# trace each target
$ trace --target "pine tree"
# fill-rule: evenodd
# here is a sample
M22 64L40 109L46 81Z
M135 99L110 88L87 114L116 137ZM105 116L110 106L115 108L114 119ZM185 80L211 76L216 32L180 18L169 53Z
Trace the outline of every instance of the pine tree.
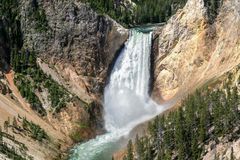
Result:
M0 125L0 146L3 142L3 138L2 127Z
M12 125L14 128L18 128L18 126L17 121L15 116L13 119Z
M8 128L10 123L9 124L9 120L5 121L4 122L4 129L7 133L8 132Z
M133 158L133 150L132 146L133 148L132 144L132 140L129 140L127 147L127 160L133 160L134 156Z
M233 147L231 147L231 151L230 160L235 160L234 154Z
M191 149L190 147L191 151L191 155L192 159L195 159L193 160L198 159L198 149L197 140L195 136L193 135L192 134L191 141Z
M149 139L146 139L146 143L145 141L146 145L146 149L145 153L144 160L152 160L153 158L151 153L151 149Z
M169 149L165 149L164 160L171 160L172 159L171 156L171 151Z
M178 112L177 110L176 117L176 123L175 121L176 125L175 134L175 139L178 152L178 158L179 160L183 160L185 156L185 144L184 127L183 128L184 121L183 112L181 108L180 108Z
M200 112L200 117L199 132L199 140L202 142L204 142L205 138L206 140L207 125L207 115L208 117L207 110L207 109L204 105Z
M26 117L23 117L22 125L23 129L27 130L28 124L28 120L27 122Z
M139 160L143 160L144 156L144 147L141 140L139 138L137 134L136 136L135 143L136 149L137 159Z

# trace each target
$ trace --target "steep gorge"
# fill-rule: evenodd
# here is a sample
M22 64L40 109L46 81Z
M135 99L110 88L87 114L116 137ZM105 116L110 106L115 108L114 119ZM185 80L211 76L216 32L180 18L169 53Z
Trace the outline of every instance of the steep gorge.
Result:
M188 0L186 6L169 19L166 24L156 29L154 33L153 42L154 71L152 98L159 103L176 104L174 107L160 115L149 123L146 135L135 139L135 142L130 140L127 149L115 154L115 159L173 159L204 159L208 160L221 159L239 159L239 135L233 138L229 138L235 134L239 134L239 65L240 61L239 48L239 8L240 4L239 1L230 1L226 0L220 1ZM186 137L176 138L175 132L171 132L173 128L176 132L176 127L180 127L177 121L181 120L177 115L182 111L187 113L185 102L189 101L189 98L201 93L203 97L197 98L201 104L211 110L214 106L220 110L219 104L215 106L212 101L208 102L203 99L211 97L204 92L201 88L206 88L213 93L218 91L225 92L230 88L232 94L235 90L237 94L233 112L237 114L234 126L234 131L230 131L213 140L212 137L216 136L216 126L214 127L210 124L211 128L206 131L207 138L203 142L199 141L197 146L192 148L187 141L196 140L199 133L193 133L194 138L191 138L186 124L188 119L182 120L180 126L187 129L181 130ZM225 103L224 113L220 114L221 120L226 124L227 120L222 117L227 117L229 106ZM197 103L190 102L190 106L192 105L195 111L201 108ZM192 153L192 150L203 147L199 153ZM185 155L181 158L181 149L186 149ZM179 142L181 148L175 147L179 149L175 151L173 145L178 145ZM197 125L193 122L190 126L190 130L196 131L192 125ZM168 133L174 135L176 139L170 139ZM226 99L231 100L228 93ZM196 89L200 89L200 92L195 93ZM196 112L194 116L198 117ZM222 103L220 99L218 103ZM184 148L185 145L189 147Z
M37 64L41 70L59 85L66 89L69 95L77 98L67 103L65 107L61 109L59 113L53 115L50 110L46 117L40 119L37 114L32 111L28 112L19 101L19 97L9 91L11 86L1 74L1 92L5 92L4 85L10 85L7 88L7 94L0 96L1 102L6 102L0 106L0 120L2 127L7 120L9 116L11 120L19 115L22 117L26 116L30 120L42 127L56 143L50 146L45 144L43 146L26 136L19 141L26 143L28 148L32 148L27 152L37 159L53 159L59 152L64 151L73 143L70 137L73 136L77 141L92 138L98 134L103 132L102 109L102 100L103 88L107 81L108 70L115 58L116 54L122 47L128 36L128 30L124 28L109 17L105 15L100 15L95 12L87 5L82 3L77 0L61 1L31 0L33 1L20 0L19 6L20 10L20 19L23 38L23 49L37 52ZM154 31L153 44L154 69L153 76L153 85L152 96L154 100L160 103L172 100L177 101L193 91L199 87L219 78L223 74L232 69L240 63L239 44L239 29L240 23L239 19L240 7L240 3L236 0L231 1L227 0L220 1L218 6L213 10L206 0L188 0L186 6L178 11L164 26L158 28ZM0 62L1 68L6 74L9 69L9 64L10 58L8 45L2 36L0 36ZM51 103L48 99L48 94L47 90L40 91L35 89L36 94L47 111L51 109ZM0 20L0 34L3 26ZM9 132L19 138L19 134ZM52 157L46 157L50 154L56 152ZM25 102L30 109L29 104L25 98ZM32 144L25 142L29 139ZM81 133L81 138L77 133ZM35 151L40 149L40 153ZM57 153L58 146L60 148Z
M130 140L126 150L115 155L115 159L204 159L208 160L221 159L239 159L239 97L239 65L240 61L239 48L239 1L216 1L188 0L186 6L178 11L164 26L160 27L155 31L153 40L154 74L152 98L159 103L174 104L180 102L169 110L160 115L150 122L145 136L136 138L134 142ZM216 125L216 111L221 110L221 105L224 109L219 115L220 126ZM227 132L221 131L216 131L218 127L223 130L224 126L231 127L232 123L234 130L226 129ZM212 94L220 92L222 97L214 100L214 96L210 96L209 92ZM201 124L201 119L208 119L210 115L215 117L209 122ZM209 113L204 112L200 112L205 106ZM192 115L188 108L190 105L194 111ZM228 117L230 117L234 120L228 125ZM199 120L194 122L194 118L190 118L189 124L189 115ZM201 131L201 126L206 127L206 130ZM229 95L235 94L235 99ZM237 116L228 116L233 113ZM232 100L231 105L226 104ZM215 3L213 8L210 3ZM201 140L202 135L206 136ZM197 93L195 89L199 89ZM212 100L205 100L210 98Z

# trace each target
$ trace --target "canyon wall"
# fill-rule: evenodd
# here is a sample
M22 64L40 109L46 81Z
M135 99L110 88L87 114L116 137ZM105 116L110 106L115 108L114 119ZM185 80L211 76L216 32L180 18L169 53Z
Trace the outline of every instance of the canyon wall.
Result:
M58 112L53 112L51 107L53 107L49 97L49 91L42 86L34 92L41 102L47 113L45 117L40 117L33 111L32 111L27 99L23 97L14 83L14 78L18 81L13 71L9 72L10 54L10 49L5 42L4 36L0 36L0 57L1 69L6 73L4 78L1 72L1 85L6 84L11 91L0 96L3 103L0 107L0 115L0 125L3 126L8 119L12 122L15 117L21 126L21 119L25 117L45 130L51 139L48 143L42 143L36 142L26 135L19 139L20 133L13 128L8 134L14 136L29 149L26 153L37 159L52 159L61 157L63 153L67 151L70 146L77 142L91 138L103 132L102 109L102 98L103 90L107 77L108 68L115 57L117 52L121 49L128 37L128 30L123 27L106 15L99 14L92 10L88 5L78 1L79 0L61 1L33 0L29 1L25 0L19 0L19 13L18 18L21 23L21 28L23 43L22 49L28 54L28 51L36 53L38 66L45 74L50 76L57 84L67 90L66 94L72 99ZM32 84L37 85L31 77L27 76L23 79L29 79ZM0 20L0 30L5 28ZM28 139L31 143L27 143ZM3 87L1 86L1 93Z
M213 12L207 1L201 0L189 0L184 8L180 10L169 20L165 26L159 28L155 31L154 44L154 79L153 96L156 101L163 101L168 100L174 97L181 97L181 96L189 93L198 87L211 80L218 77L235 66L240 63L239 44L240 40L239 36L240 22L239 18L240 8L240 3L236 0L228 1L230 0L217 1L218 5Z
M38 8L42 10L46 15L47 26L44 30L39 29L37 20L32 17L31 14L34 2L22 0L21 3L21 14L22 18L21 20L24 37L24 43L26 47L39 53L39 58L46 63L53 67L59 76L59 79L55 78L60 82L65 85L74 93L87 101L93 97L93 94L97 94L102 93L104 81L106 78L106 71L115 54L121 47L128 38L128 31L109 17L97 14L87 5L75 0L65 1L46 1L42 0L38 1Z
M5 71L8 70L9 66L8 63L9 65L10 55L6 53L9 52L9 46L7 45L10 45L5 42L7 42L6 38L3 34L5 29L4 26L3 22L4 21L0 20L0 34L1 32L0 41L0 67L1 71Z
M107 77L107 72L110 64L113 60L117 51L121 48L128 37L128 30L124 28L108 16L98 14L87 5L76 0L66 1L46 1L42 0L34 2L22 0L20 4L21 6L21 20L24 43L24 47L30 50L33 50L38 53L38 64L45 73L49 75L61 85L62 85L71 93L75 95L87 104L87 112L76 106L83 106L79 101L71 103L67 110L57 116L58 118L57 123L52 116L49 118L51 122L64 128L64 132L69 133L75 124L69 124L69 122L81 121L85 122L94 118L93 123L100 128L103 128L102 113L102 97L103 90ZM34 7L40 12L44 13L47 24L43 26L39 25L39 19L31 15L35 12L33 9Z
M240 56L239 52L240 46L240 2L237 0L224 0L216 1L215 8L213 9L209 1L203 0L188 0L188 1L185 7L177 12L164 26L157 28L154 32L153 46L154 68L153 88L152 95L153 99L160 103L170 100L177 101L184 98L187 94L193 93L196 89L209 84L214 85L218 84L221 80L221 77L226 77L227 73L232 72L234 77L237 77L233 85L239 87L238 79L239 77L239 73L234 73L234 69L240 64ZM226 137L220 137L217 145L215 142L206 143L205 149L202 156L203 159L213 160L217 157L221 159L233 157L237 159L239 158L239 138L234 141L230 140ZM227 79L222 80L222 85L226 85L228 81ZM219 87L217 88L221 90L223 88ZM239 130L237 126L235 130Z

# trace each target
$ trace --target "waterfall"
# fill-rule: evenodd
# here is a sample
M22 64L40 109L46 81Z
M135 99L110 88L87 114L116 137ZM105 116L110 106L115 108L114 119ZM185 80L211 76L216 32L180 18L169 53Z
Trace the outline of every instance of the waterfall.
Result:
M120 128L125 127L131 122L140 117L146 114L149 110L149 108L146 108L145 103L148 98L148 93L150 74L150 57L151 49L152 33L145 34L140 32L134 29L131 33L129 40L126 45L116 62L110 77L110 81L108 85L105 89L104 98L105 120L105 125L106 129L110 132Z
M104 113L105 127L108 132L107 133L80 145L75 147L72 155L70 159L73 160L106 160L111 159L111 154L120 147L121 143L119 141L120 138L128 135L131 130L137 125L152 118L158 114L164 109L160 106L157 106L149 97L148 92L149 88L150 70L150 60L152 36L152 32L144 33L136 29L131 30L130 36L118 58L111 73L109 83L105 88L104 95Z

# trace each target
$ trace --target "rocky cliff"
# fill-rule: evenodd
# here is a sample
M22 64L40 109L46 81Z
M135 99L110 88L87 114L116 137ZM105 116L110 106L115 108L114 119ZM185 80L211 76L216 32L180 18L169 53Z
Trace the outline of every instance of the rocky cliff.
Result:
M100 15L93 11L89 6L78 1L29 1L21 0L21 21L25 48L36 51L38 54L38 64L42 70L60 84L64 86L69 92L77 96L88 105L87 111L79 111L78 103L73 102L70 106L74 106L76 107L71 107L58 116L58 121L56 122L52 117L48 118L57 126L59 121L65 133L69 133L75 124L69 124L69 122L81 121L86 122L94 117L97 117L97 125L101 127L101 104L103 89L107 76L107 71L110 64L113 60L116 52L120 49L128 37L128 31L108 16ZM40 14L40 18L34 14ZM82 114L86 116L78 115Z
M1 71L5 71L8 70L9 67L8 66L10 59L10 55L5 53L9 52L9 46L7 45L10 45L5 42L7 42L6 38L7 37L3 34L5 29L4 26L3 22L4 21L0 20L0 34L1 32L0 41L0 65Z
M10 53L11 49L3 38L5 37L0 35L0 56L1 69L5 71L5 77L1 76L1 92L5 92L5 86L8 86L7 90L11 90L0 97L3 103L0 108L0 115L4 114L4 116L0 116L0 125L3 126L8 123L13 123L18 125L11 125L2 131L6 136L4 142L10 141L8 137L14 136L18 140L12 139L10 146L14 147L17 152L22 149L14 144L15 140L18 144L24 143L29 150L24 155L28 155L36 159L53 159L62 154L71 145L73 145L73 141L78 142L95 136L102 127L102 95L107 76L108 69L116 54L121 48L128 37L128 30L124 28L108 16L98 14L92 10L89 6L77 0L63 1L56 1L34 0L30 1L20 0L18 5L19 13L17 17L21 29L22 49L13 54L20 55L29 55L29 52L37 54L37 69L32 66L28 70L14 75L13 71L9 72L9 65L12 54ZM49 137L48 142L35 142L29 135L25 134L26 127L23 121L23 117L35 124L44 129ZM27 86L23 87L24 92L30 88L41 104L46 113L44 117L39 117L32 109L30 101L25 95L21 95L22 91L20 87L24 85L26 79L28 82ZM61 93L53 93L56 95L60 94L60 100L67 98L66 105L59 112L54 111L50 89L46 87L46 81L50 80L50 84L60 89ZM44 77L43 82L35 82L34 77L30 74L30 70ZM0 20L0 31L5 28L8 33L8 28ZM51 77L46 79L46 75ZM6 130L11 127L11 131ZM27 143L28 139L31 143Z
M233 70L240 62L239 46L240 40L239 36L240 22L239 18L240 14L240 3L236 0L228 1L230 0L217 1L214 10L209 1L201 0L188 0L188 1L185 7L177 12L165 25L155 30L153 47L154 61L154 77L152 97L159 102L164 102L169 100L182 98L196 89L205 85L212 84L213 81L216 85L216 80L227 72ZM202 157L209 160L217 157L220 159L235 157L237 160L239 157L239 139L232 141L227 136L219 138L219 143L211 142L206 145ZM236 79L234 83L239 89L239 84ZM223 83L226 84L227 80L223 80ZM237 72L234 76L239 77Z
M39 58L52 67L57 73L60 76L54 78L65 85L74 93L87 101L92 98L92 94L97 94L102 93L103 86L106 75L106 71L116 52L126 40L128 36L127 30L125 29L110 18L96 13L87 5L75 0L67 1L46 1L42 0L34 2L22 0L21 3L22 28L24 36L24 43L29 49L37 51L39 54ZM45 17L46 25L42 26L38 24L39 18L33 17L34 12L44 13Z
M160 28L155 31L154 50L155 61L154 65L154 80L153 97L158 101L163 101L168 100L174 97L178 97L190 92L196 88L213 79L218 77L235 66L240 63L239 46L240 39L239 36L240 32L239 31L240 22L239 18L240 4L238 0L228 1L230 0L216 1L214 11L212 5L208 1L200 0L189 0L184 8L180 10L168 21L166 25Z

